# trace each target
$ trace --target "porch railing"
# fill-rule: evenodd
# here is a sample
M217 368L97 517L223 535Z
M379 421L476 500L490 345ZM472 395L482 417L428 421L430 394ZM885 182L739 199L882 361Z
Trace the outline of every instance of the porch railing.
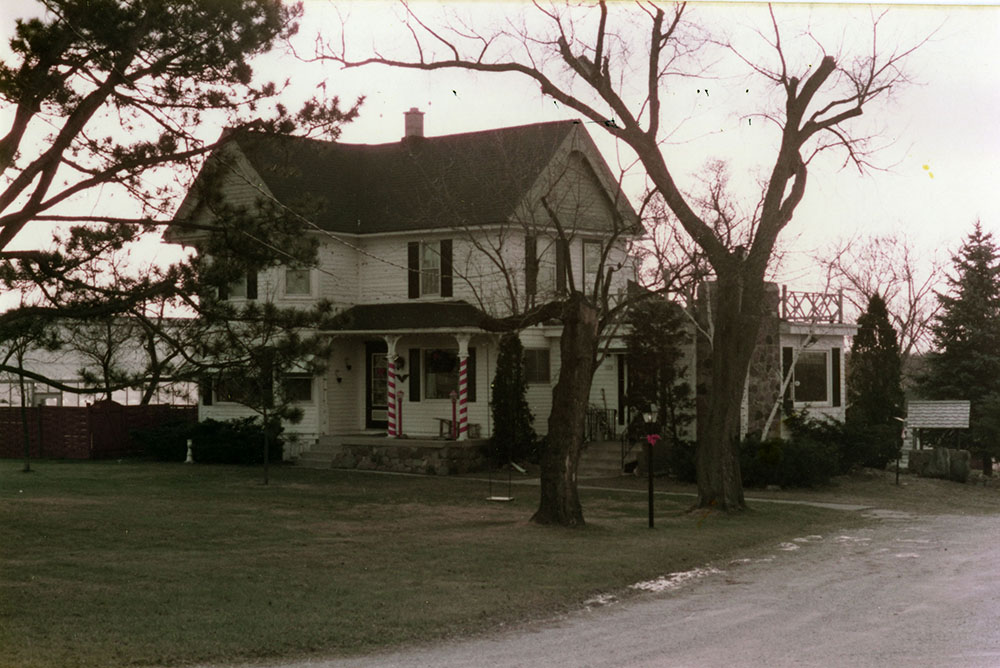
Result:
M585 427L584 442L591 442L600 440L605 441L614 440L616 432L617 409L591 407L587 409Z
M833 293L788 291L786 286L782 286L781 316L784 320L792 322L838 323L843 323L843 296L841 291Z

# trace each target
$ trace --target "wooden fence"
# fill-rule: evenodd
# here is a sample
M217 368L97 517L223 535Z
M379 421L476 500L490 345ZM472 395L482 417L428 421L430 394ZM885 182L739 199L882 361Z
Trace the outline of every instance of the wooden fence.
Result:
M176 421L197 422L197 407L165 405L125 406L112 402L99 402L89 407L40 406L24 408L26 420L22 420L22 409L18 407L0 407L0 458L19 458L24 456L24 428L26 423L31 457L38 459L89 459L112 458L143 453L142 443L135 443L130 434L135 430L149 428Z

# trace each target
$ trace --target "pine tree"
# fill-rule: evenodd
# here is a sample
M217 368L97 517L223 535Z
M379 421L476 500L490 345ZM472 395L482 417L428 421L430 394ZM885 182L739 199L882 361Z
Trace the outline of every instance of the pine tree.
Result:
M902 364L897 335L890 322L886 303L877 292L870 298L866 311L858 320L859 328L852 345L847 386L848 406L846 414L849 439L841 453L842 465L846 469L856 466L884 467L888 462L898 457L901 445L901 423L896 419L902 417L904 409L904 394L901 386Z
M897 416L902 418L904 399L901 383L901 359L897 335L890 322L886 304L882 297L876 293L870 298L866 311L858 320L859 329L854 338L851 353L847 392L848 399L847 420L866 425L895 425Z
M932 328L936 350L928 355L928 371L921 384L924 393L934 399L968 399L971 403L971 448L984 456L984 472L988 467L990 457L1000 454L1000 425L994 425L989 408L996 405L1000 396L1000 251L991 233L984 233L979 221L952 259L954 273L947 277L948 292L938 294L941 310Z
M524 367L524 349L517 333L508 333L502 337L499 346L496 373L493 380L492 407L494 426L491 442L493 459L498 462L522 459L533 454L536 438L532 424L534 419L526 399L526 381Z

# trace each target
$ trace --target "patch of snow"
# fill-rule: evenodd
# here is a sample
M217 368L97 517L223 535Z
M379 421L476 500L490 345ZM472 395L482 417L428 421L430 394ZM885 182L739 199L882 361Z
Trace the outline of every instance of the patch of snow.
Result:
M595 607L606 606L614 603L618 600L613 594L599 594L584 601L584 606L589 609Z
M786 551L794 551L800 549L800 546L794 543L784 542L786 543L781 543L778 547L779 550Z
M732 564L744 564L751 563L753 559L747 558L743 558L739 559L734 559L729 562Z
M871 538L865 537L861 537L841 535L836 538L835 542L842 544L851 544L866 543L871 541Z
M919 558L920 555L915 553L898 553L894 555L894 556L898 558Z
M794 538L792 542L801 543L807 543L812 542L819 541L823 539L823 537L819 535L808 535L810 536Z
M715 574L724 572L711 566L707 568L697 568L689 571L673 573L658 578L654 580L646 581L634 584L629 588L652 592L660 592L672 590L679 588L686 582Z

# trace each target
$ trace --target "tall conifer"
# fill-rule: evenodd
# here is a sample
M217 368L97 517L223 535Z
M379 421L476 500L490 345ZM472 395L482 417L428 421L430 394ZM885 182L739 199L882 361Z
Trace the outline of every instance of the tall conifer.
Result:
M1000 453L1000 426L991 414L1000 408L1000 253L991 233L985 233L978 221L953 258L953 273L947 276L948 292L938 294L941 309L933 328L935 351L928 355L928 371L921 383L924 394L935 399L968 399L971 403L971 448L985 456L984 471L988 468L989 458Z

